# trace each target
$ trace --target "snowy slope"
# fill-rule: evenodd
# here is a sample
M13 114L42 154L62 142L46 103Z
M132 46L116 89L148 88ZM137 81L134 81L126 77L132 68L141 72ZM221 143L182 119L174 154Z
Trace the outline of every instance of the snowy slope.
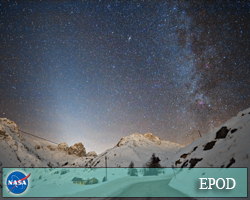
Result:
M226 123L209 134L205 135L192 143L188 146L180 150L174 157L172 162L178 167L216 167L220 168L239 167L250 167L250 150L249 146L250 138L250 108L241 112L236 116L227 121ZM175 181L178 179L171 179L170 186L181 191L181 187L180 182ZM188 183L182 183L184 187ZM248 184L250 184L250 179L248 179Z
M59 150L58 146L43 140L38 140L26 135L24 135L18 131L17 125L12 121L5 118L0 118L0 172L2 167L50 167L46 173L46 175L42 174L36 174L40 177L32 177L39 182L41 175L41 186L44 182L43 181L48 180L51 175L55 176L62 174L56 169L51 169L54 167L105 167L105 156L107 156L108 162L108 167L128 167L131 161L133 161L136 167L142 167L149 160L154 152L162 161L170 159L182 146L170 142L164 141L150 133L144 134L135 134L122 138L115 147L108 150L97 156L88 156L80 157L73 155L69 155L67 151ZM66 175L63 176L66 185L71 183L70 178ZM96 175L94 171L91 176ZM64 144L60 147L64 147ZM95 155L91 153L90 155Z
M141 170L138 170L138 177L132 177L127 174L128 170L123 168L118 168L108 169L108 182L102 182L102 180L105 175L106 169L104 168L66 168L62 169L54 168L49 168L44 170L40 170L36 168L25 170L27 169L19 169L19 171L23 171L25 173L31 173L29 187L33 189L24 195L27 197L41 196L50 197L64 197L73 195L74 197L81 196L91 196L96 195L105 196L109 196L116 195L113 193L119 193L124 189L135 183L155 181L168 179L172 177L172 173L168 173L162 174L162 173L158 176L143 176ZM71 180L75 177L79 177L85 180L90 179L94 177L99 180L99 184L87 185L81 185L73 184ZM5 195L9 195L11 198L11 194L4 193ZM5 179L7 177L2 177ZM9 170L12 171L13 169ZM46 191L46 193L43 192Z
M74 160L78 157L73 155L68 155L61 151L56 151L57 145L41 140L35 140L32 138L22 135L18 130L17 126L14 122L9 120L5 118L1 118L0 121L0 166L5 167L56 167L60 166L68 160ZM40 146L40 149L36 149L36 146Z
M79 157L72 155L68 155L61 151L50 151L56 149L57 145L52 144L48 142L41 140L35 140L29 137L25 137L19 132L16 124L12 121L5 118L1 118L0 121L0 173L2 173L2 167L60 167L67 161L73 161ZM36 144L43 148L40 149L35 149ZM0 180L0 190L2 186L2 180Z
M30 137L19 132L16 123L5 118L0 118L0 166L5 167L63 167L61 166L70 167L103 167L104 165L105 155L108 159L108 167L127 167L132 160L135 164L135 167L142 167L150 158L153 153L154 153L162 160L168 159L178 150L183 147L177 144L162 140L150 133L147 133L142 135L136 133L121 139L116 146L104 152L96 157L91 154L88 156L79 157L74 155L69 155L65 150L59 150L58 146L46 141Z
M108 167L128 167L131 161L134 162L135 167L142 167L149 160L153 153L162 160L169 160L178 150L182 148L180 145L170 142L162 140L158 137L157 137L150 133L142 134L135 133L129 136L122 138L115 147L107 150L101 154L94 158L80 158L76 161L78 165L85 167L105 167L105 156L107 156L107 162Z

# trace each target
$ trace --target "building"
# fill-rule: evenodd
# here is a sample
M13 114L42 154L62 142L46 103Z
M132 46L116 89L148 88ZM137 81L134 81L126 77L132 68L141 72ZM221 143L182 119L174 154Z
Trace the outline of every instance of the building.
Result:
M95 184L99 183L99 180L94 177L94 178L91 179L87 181L87 184Z
M73 184L86 185L96 184L99 183L98 179L95 178L95 177L91 179L85 180L84 180L81 178L74 177L72 180Z
M84 180L81 178L74 177L72 180L73 184L77 184L84 185L86 184L87 180Z

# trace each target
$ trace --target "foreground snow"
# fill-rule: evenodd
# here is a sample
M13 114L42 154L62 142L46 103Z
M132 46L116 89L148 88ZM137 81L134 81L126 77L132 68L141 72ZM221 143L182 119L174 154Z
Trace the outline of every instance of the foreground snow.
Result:
M105 184L101 184L97 187L88 190L83 192L78 192L73 194L74 197L80 197L84 196L89 197L98 197L98 194L102 194L102 197L117 197L117 196L121 191L125 191L127 188L136 183L141 183L157 181L169 179L173 176L171 175L163 175L165 176L161 176L139 177L125 177L113 180L113 181L108 182Z
M24 168L21 171L25 173L31 173L29 187L28 191L18 196L21 197L37 197L41 196L46 197L63 197L67 196L80 197L109 197L116 196L117 194L133 184L137 183L146 182L157 181L170 179L173 175L172 171L168 171L164 174L162 173L157 176L143 176L143 169L138 169L138 175L140 176L135 177L127 176L128 169L122 168L114 168L108 169L108 181L102 182L103 177L106 175L106 168L95 168L90 169L74 168L68 168L62 169L52 168L48 169L30 168L28 170ZM99 184L87 185L81 185L73 184L72 179L75 177L82 178L85 180L90 179L94 177L99 180ZM9 197L14 196L6 190L3 195ZM15 169L11 168L4 172L7 174ZM7 177L3 177L4 181Z

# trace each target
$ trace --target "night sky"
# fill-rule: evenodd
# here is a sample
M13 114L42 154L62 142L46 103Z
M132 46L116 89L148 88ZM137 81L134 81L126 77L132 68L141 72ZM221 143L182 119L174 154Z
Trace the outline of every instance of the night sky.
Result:
M115 145L120 138L135 133L145 133L150 132L163 139L186 145L199 137L198 129L203 135L219 126L242 110L250 107L250 1L170 1L41 1L5 1L0 2L0 117L6 117L17 123L20 129L59 143L64 141L71 145L77 142L82 142L88 151L94 150L99 153Z

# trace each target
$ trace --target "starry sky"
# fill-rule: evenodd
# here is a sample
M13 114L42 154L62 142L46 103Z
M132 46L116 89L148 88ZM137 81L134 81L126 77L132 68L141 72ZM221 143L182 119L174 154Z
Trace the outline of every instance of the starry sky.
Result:
M64 1L5 1L0 2L0 117L6 117L17 123L20 129L59 143L66 142L70 145L81 141L88 151L94 150L99 153L115 145L120 138L135 133L145 133L150 132L163 139L186 145L199 137L198 129L203 135L219 126L242 110L250 107L250 3L246 1L187 1L183 0L163 1Z

